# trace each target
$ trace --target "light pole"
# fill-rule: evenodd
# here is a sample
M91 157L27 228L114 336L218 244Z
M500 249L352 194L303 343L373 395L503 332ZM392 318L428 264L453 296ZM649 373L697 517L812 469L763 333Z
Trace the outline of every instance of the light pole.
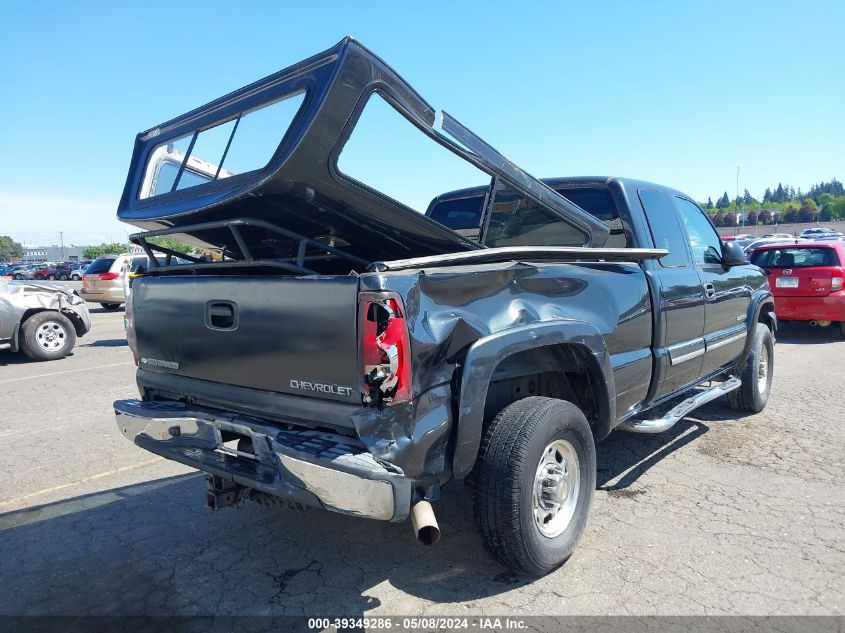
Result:
M740 168L741 167L737 166L736 187L736 194L737 210L742 216L742 228L744 233L745 222L745 218L741 211L741 201L739 195L739 176Z

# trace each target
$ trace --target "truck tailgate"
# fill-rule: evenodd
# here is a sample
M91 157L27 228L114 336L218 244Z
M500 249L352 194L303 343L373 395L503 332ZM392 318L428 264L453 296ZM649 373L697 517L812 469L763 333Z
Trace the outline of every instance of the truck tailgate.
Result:
M220 276L153 276L136 279L132 291L139 366L146 370L277 392L349 403L360 403L356 320L358 279L353 276L322 277Z

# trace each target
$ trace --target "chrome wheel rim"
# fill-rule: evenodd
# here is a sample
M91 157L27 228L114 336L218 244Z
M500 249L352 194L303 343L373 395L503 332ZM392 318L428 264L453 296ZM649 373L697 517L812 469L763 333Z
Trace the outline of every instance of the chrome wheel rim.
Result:
M580 462L574 446L567 440L558 439L553 441L544 449L537 468L533 488L533 513L535 524L542 535L548 538L557 537L567 529L575 513L580 489Z
M765 393L767 386L769 371L769 354L768 349L764 344L760 351L760 353L757 370L757 378L758 392L761 394Z
M48 351L56 351L61 349L66 345L67 339L67 334L64 327L59 323L52 321L47 321L38 327L36 331L36 341L39 346Z

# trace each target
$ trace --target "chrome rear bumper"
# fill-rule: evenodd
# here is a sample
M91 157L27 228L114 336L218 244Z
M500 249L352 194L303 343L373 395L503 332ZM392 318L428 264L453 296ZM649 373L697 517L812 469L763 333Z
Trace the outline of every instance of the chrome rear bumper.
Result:
M175 402L145 402L137 400L119 400L114 403L117 427L128 439L146 450L248 488L268 494L286 501L346 514L388 521L402 521L407 517L410 505L411 484L399 468L376 459L352 438L309 430L296 431L282 430L251 417L202 409ZM228 446L232 439L246 441L253 451L247 451Z

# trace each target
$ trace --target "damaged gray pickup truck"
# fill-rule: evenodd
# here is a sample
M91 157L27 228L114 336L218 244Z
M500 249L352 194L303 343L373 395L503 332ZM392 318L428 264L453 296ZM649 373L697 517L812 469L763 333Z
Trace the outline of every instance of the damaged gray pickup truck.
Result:
M730 242L723 244L702 210L682 192L644 182L614 178L566 178L543 182L528 175L446 113L438 113L383 61L353 39L138 135L118 217L145 230L131 239L146 250L152 265L135 283L127 303L128 338L136 360L140 399L114 402L119 431L143 449L207 472L207 504L214 509L250 500L290 508L312 507L396 523L410 517L420 541L433 544L440 536L432 505L449 479L465 480L474 488L474 512L482 539L500 562L533 575L545 574L567 560L584 530L596 482L596 444L615 429L658 434L704 403L722 395L738 410L760 412L770 395L776 318L766 276ZM343 159L360 130L386 130L366 122L370 108L388 109L410 132L481 175L458 189L451 178L421 204L405 204L401 192L373 186L380 170L350 171ZM177 254L152 244L151 238L168 234L222 254L219 262L201 258L167 267ZM261 120L270 122L261 136L252 131ZM365 143L363 156L384 149Z
M64 358L71 353L78 337L85 335L90 329L90 318L86 304L75 292L62 284L14 281L10 282L0 282L0 351L23 352L32 359L39 361Z

